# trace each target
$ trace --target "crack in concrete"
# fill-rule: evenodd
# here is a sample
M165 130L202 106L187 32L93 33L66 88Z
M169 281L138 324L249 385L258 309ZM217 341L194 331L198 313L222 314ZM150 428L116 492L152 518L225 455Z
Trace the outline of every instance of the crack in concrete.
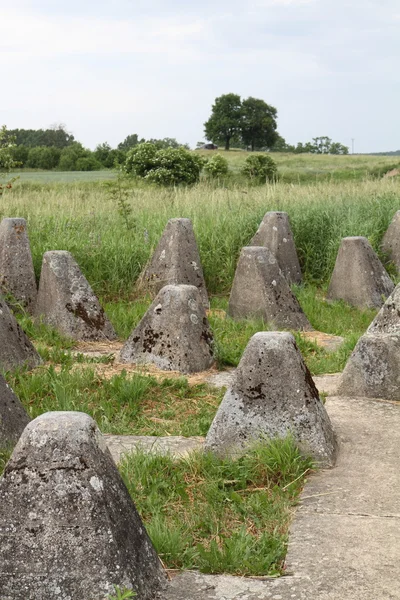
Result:
M364 518L383 519L400 519L400 514L376 515L368 513L344 512L343 513L339 512L331 512L313 511L309 510L309 511L302 510L302 514L311 514L324 516L328 517L333 516L339 516L346 517L351 516Z

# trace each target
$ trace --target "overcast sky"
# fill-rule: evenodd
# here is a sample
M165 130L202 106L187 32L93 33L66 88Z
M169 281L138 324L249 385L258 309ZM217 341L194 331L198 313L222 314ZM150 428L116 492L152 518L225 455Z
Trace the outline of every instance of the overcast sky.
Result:
M356 153L400 149L400 0L163 0L69 0L65 3L54 0L0 0L0 71L1 75L0 122L10 128L45 128L56 122L64 124L88 148L107 140L114 147L129 134L138 133L140 137L174 137L193 146L204 138L203 123L208 117L215 97L229 92L261 98L278 108L278 130L290 144L326 135L349 146L354 137Z

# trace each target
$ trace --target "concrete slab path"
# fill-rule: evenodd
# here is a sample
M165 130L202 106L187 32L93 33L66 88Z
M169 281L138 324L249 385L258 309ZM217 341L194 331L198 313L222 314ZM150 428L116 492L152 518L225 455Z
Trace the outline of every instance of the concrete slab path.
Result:
M395 600L400 599L400 404L371 400L332 397L327 400L326 406L339 438L340 450L337 465L334 469L319 472L311 477L304 489L300 505L292 525L286 564L287 576L274 580L247 579L228 576L214 576L188 572L174 578L162 600Z

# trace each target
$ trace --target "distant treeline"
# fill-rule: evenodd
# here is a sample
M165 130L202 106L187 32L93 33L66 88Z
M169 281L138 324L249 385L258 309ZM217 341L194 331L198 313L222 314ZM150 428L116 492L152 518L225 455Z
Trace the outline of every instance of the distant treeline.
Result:
M22 129L6 130L10 141L16 145L12 148L12 156L20 168L67 171L91 171L112 168L116 165L124 163L128 151L138 145L147 141L152 143L159 149L184 147L189 149L188 144L180 144L175 138L151 139L140 138L137 134L129 135L113 149L107 142L100 144L92 151L86 148L67 131L64 125L60 125L53 128L36 130L30 129ZM254 149L258 151L325 154L348 154L348 148L326 136L313 138L312 142L289 145L278 133L273 146L268 148L255 146ZM249 149L244 145L236 144L240 149ZM386 153L394 155L399 153ZM199 146L205 142L199 142Z
M91 171L112 168L117 164L121 164L125 161L127 152L137 145L146 141L154 143L158 149L171 147L177 148L183 145L188 148L187 144L179 144L175 138L154 139L146 140L144 138L140 139L137 134L128 135L116 148L112 148L107 142L98 145L94 151L87 149L62 127L54 129L40 130L15 129L6 131L10 140L17 144L12 150L12 157L18 164L19 168L25 168L66 171Z

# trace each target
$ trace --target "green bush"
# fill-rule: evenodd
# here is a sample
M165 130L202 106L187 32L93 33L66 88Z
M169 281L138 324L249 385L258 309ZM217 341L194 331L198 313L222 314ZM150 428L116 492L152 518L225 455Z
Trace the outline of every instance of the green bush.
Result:
M204 169L209 176L216 178L224 176L228 174L229 168L227 159L220 154L217 154L207 161L208 162L204 165Z
M92 155L87 155L89 156L82 157L76 160L75 165L75 170L80 171L92 171L101 170L104 166Z
M242 169L242 174L246 176L249 179L260 183L264 183L267 181L274 182L277 178L277 169L275 161L269 156L265 154L252 154L246 159L244 167Z
M201 170L204 165L204 159L194 154L182 147L178 148L169 148L158 150L154 144L146 142L133 148L128 152L124 167L125 172L129 174L146 180L153 183L164 186L170 186L184 184L190 185L196 183L199 179Z
M38 147L34 147L29 149L27 159L25 165L30 168L34 168L48 170L54 169L58 164L60 159L61 151L60 149L53 147L40 146Z
M124 166L125 172L134 176L142 178L145 178L150 171L156 167L156 159L157 149L154 144L147 142L145 143L139 144L128 151Z

